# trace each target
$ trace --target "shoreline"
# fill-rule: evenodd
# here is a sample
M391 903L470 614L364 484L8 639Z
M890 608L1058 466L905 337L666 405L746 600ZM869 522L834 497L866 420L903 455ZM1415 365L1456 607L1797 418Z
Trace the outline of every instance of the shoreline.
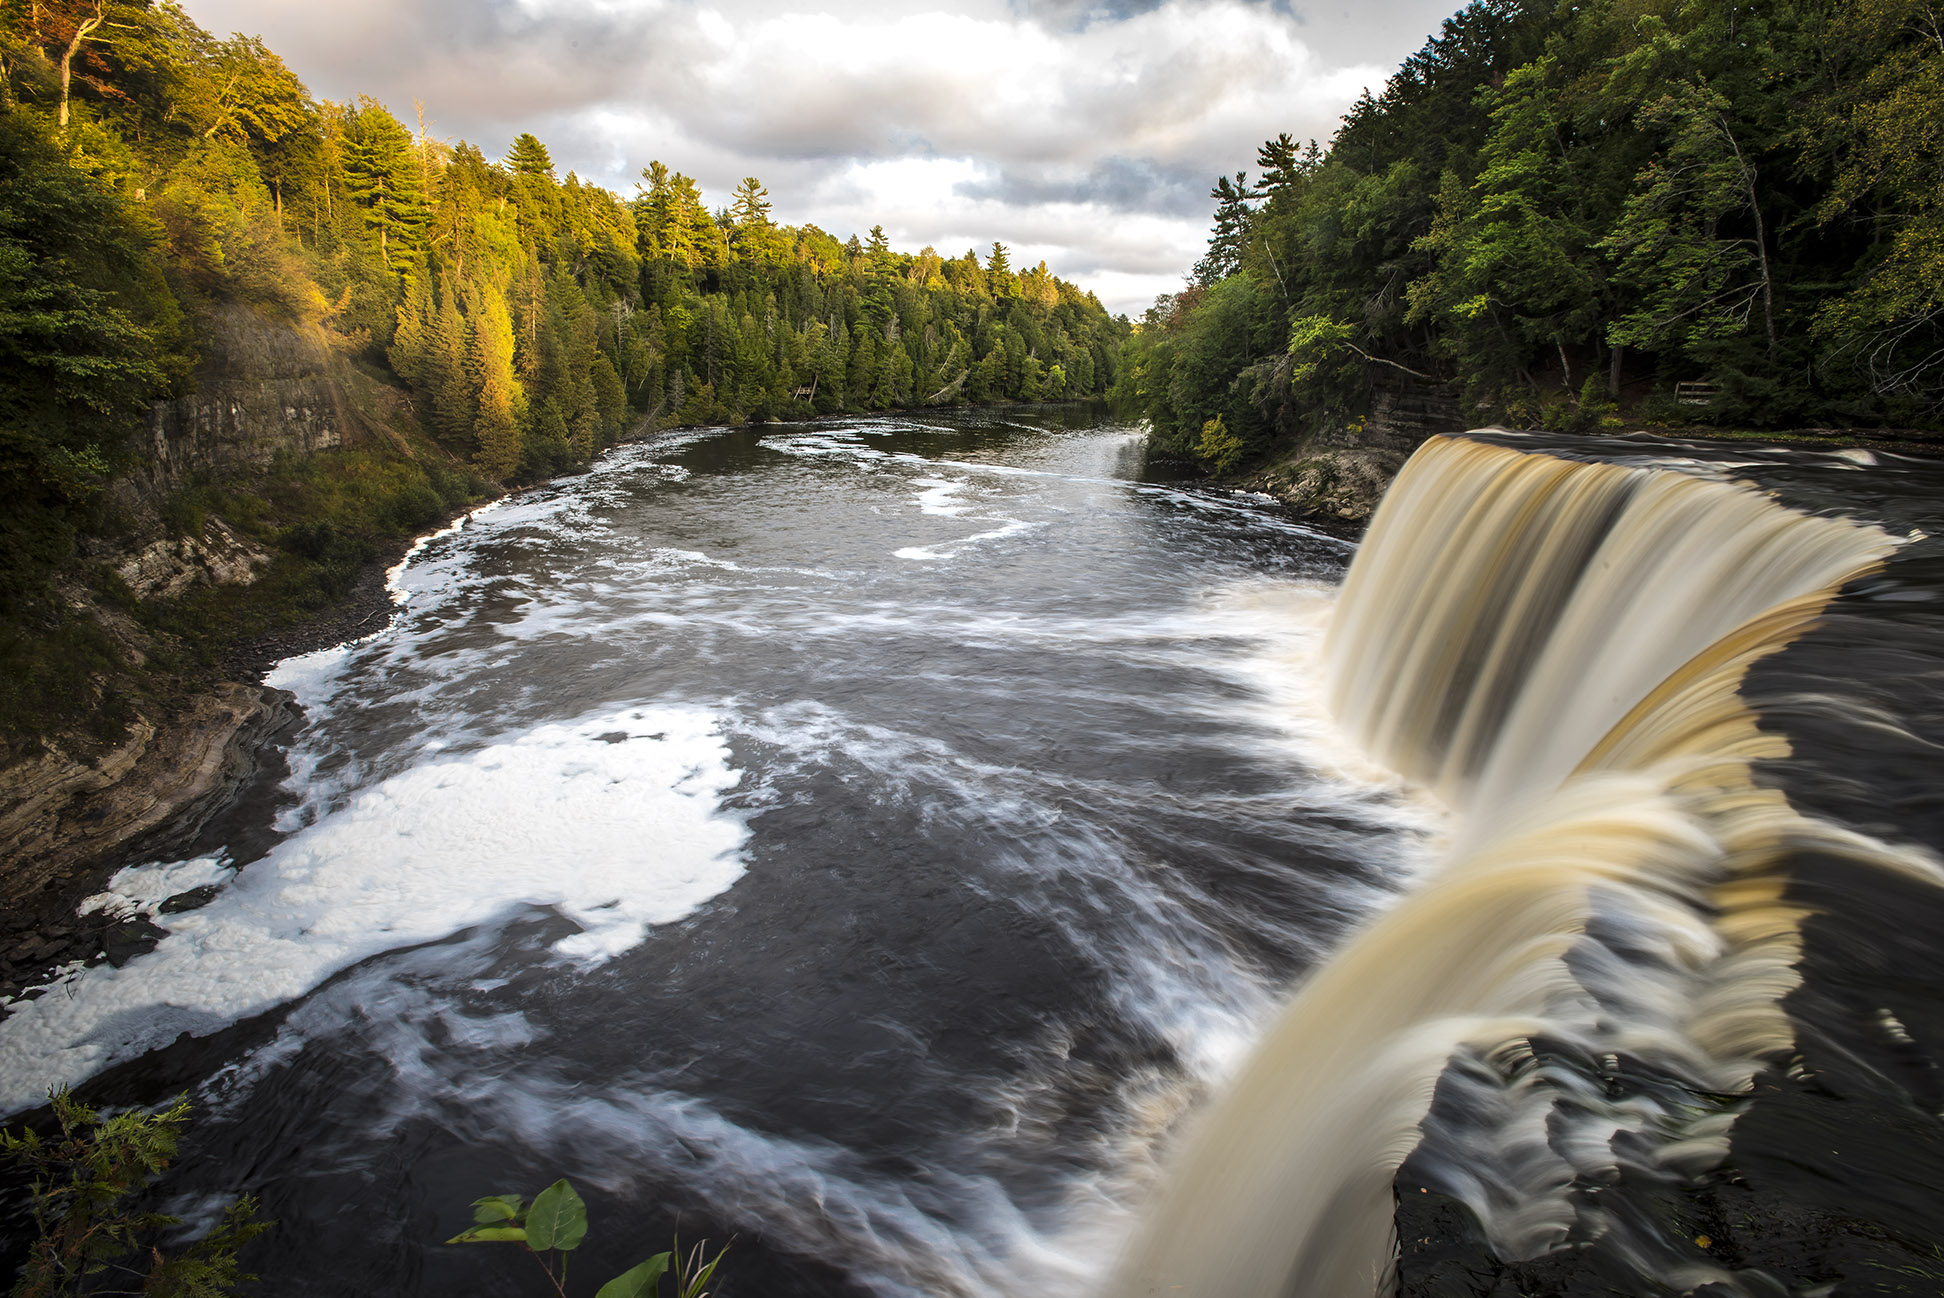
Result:
M61 820L107 819L93 803L118 797L151 804L153 810L113 837L79 845L38 889L0 898L0 1016L14 999L52 983L74 964L90 965L104 959L118 965L153 946L162 932L142 918L118 918L101 911L82 916L78 908L122 869L189 848L205 828L229 811L242 791L262 777L282 735L302 719L292 694L265 684L270 670L286 659L336 647L379 631L402 607L389 587L389 574L423 541L511 491L459 510L419 536L388 543L363 565L346 596L298 625L277 630L232 648L221 660L216 677L195 687L180 706L143 727L134 744L141 749L125 766L104 757L96 766L121 765L120 773L80 797L83 806ZM189 778L170 784L187 766Z
M133 745L139 748L117 777L82 795L78 815L61 816L62 821L107 817L95 804L107 798L148 805L149 811L127 823L127 831L95 843L83 840L35 891L5 898L0 925L0 1014L12 1000L56 980L69 966L107 960L118 965L154 945L161 932L144 920L78 913L81 902L102 891L118 870L187 848L207 825L229 809L239 792L262 774L282 735L301 719L292 695L264 684L269 670L286 658L334 647L379 629L400 608L387 585L387 576L417 539L387 548L365 565L346 598L306 622L237 647L222 659L219 677L196 688L185 703L140 730Z
M65 797L73 804L39 817L59 823L46 833L64 838L39 884L0 897L0 1016L14 999L52 983L69 966L107 960L118 964L153 946L162 931L144 921L77 913L82 901L102 891L118 870L185 850L260 777L281 735L301 718L290 694L264 684L268 673L283 660L347 644L379 631L402 608L389 586L389 574L425 540L453 527L482 508L544 484L529 482L467 505L413 537L392 540L364 565L344 598L301 623L235 646L223 656L214 678L197 685L168 714L146 720L122 747L85 766L65 760L57 744L51 745L44 801ZM763 428L770 425L651 425L644 421L601 455L699 429ZM918 414L916 409L810 417L816 420ZM1000 403L949 409L1001 409L1024 405L1087 404L1080 402ZM98 836L78 826L104 823L110 827Z
M299 719L290 695L263 684L268 671L285 659L346 644L380 630L401 608L388 584L389 575L419 544L482 508L541 484L517 486L455 512L416 537L394 540L366 563L346 597L304 622L235 647L222 659L219 677L197 688L183 705L145 728L132 758L118 763L121 749L95 763L104 773L64 821L104 821L103 801L135 804L122 815L125 831L90 842L87 833L58 861L41 887L0 899L0 1008L23 992L47 983L73 962L128 959L160 934L145 924L77 914L80 903L103 888L117 870L187 847L259 774L279 735ZM1626 430L1628 435L1758 441L1809 448L1857 447L1908 455L1944 455L1944 437L1903 429L1792 429L1771 431L1684 428ZM1273 461L1243 473L1201 478L1206 485L1266 493L1306 524L1353 544L1361 538L1369 513L1328 507L1272 472L1286 462ZM700 428L768 427L769 422L744 425L673 425L645 428L605 449L602 454ZM816 420L921 415L928 408L811 417ZM1002 409L1089 402L992 403L951 409ZM1381 488L1367 502L1373 511Z

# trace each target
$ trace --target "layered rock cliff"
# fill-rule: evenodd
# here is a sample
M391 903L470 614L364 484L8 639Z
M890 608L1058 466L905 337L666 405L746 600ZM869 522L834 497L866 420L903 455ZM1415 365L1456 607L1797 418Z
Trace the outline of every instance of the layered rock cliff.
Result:
M136 600L173 600L202 585L253 583L273 557L218 516L196 517L189 527L164 525L164 505L182 487L261 472L284 456L304 457L363 437L376 383L357 375L320 325L275 320L243 305L219 305L196 322L202 357L191 393L154 406L141 463L112 486L114 510L125 523L115 540L83 539L82 560L116 575ZM250 769L257 746L288 717L286 702L257 683L232 680L120 699L131 719L117 740L77 732L0 745L0 899L16 919L63 904L134 853L154 854L191 833ZM91 621L132 671L170 647L111 601L77 583L62 592L71 614ZM17 954L0 932L0 964Z

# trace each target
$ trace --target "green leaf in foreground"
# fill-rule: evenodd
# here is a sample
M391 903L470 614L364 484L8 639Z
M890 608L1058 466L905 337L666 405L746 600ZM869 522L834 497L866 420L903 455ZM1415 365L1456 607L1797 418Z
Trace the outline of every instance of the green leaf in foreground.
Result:
M472 1204L475 1224L486 1225L499 1222L518 1222L524 1203L522 1197L517 1195L492 1195L477 1200Z
M652 1257L607 1282L597 1293L595 1298L654 1298L660 1278L667 1271L671 1257L671 1253L663 1252Z
M449 1244L483 1242L525 1242L529 1239L527 1231L517 1226L477 1225L446 1241Z
M586 1207L583 1200L564 1178L538 1193L526 1215L526 1238L529 1246L537 1250L553 1249L565 1252L578 1247L587 1233Z

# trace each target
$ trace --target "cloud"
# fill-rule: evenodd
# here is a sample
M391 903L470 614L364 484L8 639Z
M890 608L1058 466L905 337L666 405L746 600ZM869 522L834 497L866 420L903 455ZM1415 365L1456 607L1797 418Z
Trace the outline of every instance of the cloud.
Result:
M1173 270L1174 281L1204 252L1212 178L1252 164L1257 143L1279 132L1326 138L1359 89L1377 85L1436 21L1401 26L1444 5L1411 0L1352 9L1338 0L1281 4L1234 0L975 0L923 12L884 0L858 0L833 13L778 0L348 0L330 6L238 0L187 0L191 14L210 29L260 31L318 94L342 100L369 92L409 121L422 100L434 135L467 138L495 157L524 129L542 136L559 165L624 192L653 157L698 178L710 203L723 203L740 177L757 174L769 188L780 221L816 223L842 237L881 222L898 247L979 245L1045 248L1054 271L1097 288L1115 309L1140 310L1122 291ZM1411 33L1360 51L1356 33L1388 24Z
M1116 211L1145 211L1177 216L1204 216L1210 205L1206 194L1211 182L1200 167L1187 164L1164 165L1149 159L1109 156L1084 169L1027 166L1002 169L959 183L955 192L969 199L995 201L1012 207L1053 203L1090 203Z

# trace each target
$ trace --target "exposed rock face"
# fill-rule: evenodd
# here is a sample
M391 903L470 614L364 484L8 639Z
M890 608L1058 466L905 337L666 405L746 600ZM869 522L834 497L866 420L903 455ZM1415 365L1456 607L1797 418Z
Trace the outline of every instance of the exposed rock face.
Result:
M201 537L173 537L152 542L117 565L117 572L139 599L173 599L199 584L248 584L270 563L273 556L235 533L227 524L213 517L206 521Z
M1261 471L1247 482L1249 488L1271 494L1310 517L1359 529L1370 519L1386 488L1407 459L1409 453L1381 447L1345 447L1302 451Z
M345 393L349 368L319 325L275 321L250 308L232 304L215 307L197 323L204 354L196 372L196 390L188 396L156 404L151 420L149 458L135 485L155 496L197 475L267 468L280 452L306 456L343 443L356 427L357 416Z
M119 746L89 761L71 756L58 745L14 765L6 774L5 802L0 802L0 896L29 901L48 890L61 891L71 878L125 851L163 852L187 838L254 769L257 747L294 715L288 694L257 685L222 683L159 726L147 717L137 717Z
M300 459L359 437L366 426L359 408L377 403L382 386L356 374L319 324L275 320L247 306L216 305L196 323L202 352L193 393L153 407L145 462L113 488L123 517L133 521L136 540L111 551L96 540L85 556L113 567L139 599L175 599L199 584L250 582L269 565L271 556L213 516L192 536L166 535L158 508L172 493L195 481L259 473L285 454ZM144 702L118 745L106 750L85 736L51 737L43 751L1 751L0 810L0 911L21 914L71 902L77 887L136 854L160 854L190 837L250 770L261 742L288 717L287 705L260 685L226 682L193 699L164 708ZM140 665L157 648L133 618L78 588L66 595L72 610L93 619L131 664Z
M1245 485L1275 496L1303 513L1350 530L1360 529L1369 519L1393 477L1419 445L1435 434L1462 431L1465 426L1455 394L1448 388L1430 384L1398 383L1380 387L1374 395L1372 413L1366 421L1305 440L1294 452L1258 471Z

